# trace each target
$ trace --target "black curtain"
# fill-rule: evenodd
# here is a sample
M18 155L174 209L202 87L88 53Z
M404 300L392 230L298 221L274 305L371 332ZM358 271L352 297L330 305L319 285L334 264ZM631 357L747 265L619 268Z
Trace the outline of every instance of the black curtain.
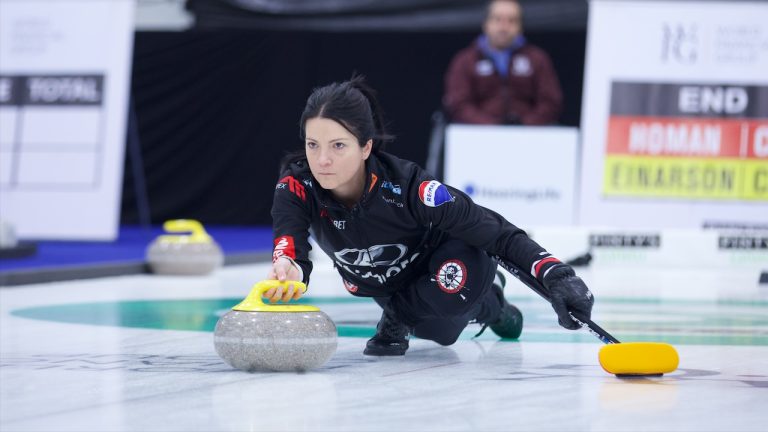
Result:
M228 29L239 28L268 30L331 31L335 32L358 31L409 31L413 32L436 31L476 31L480 26L485 14L488 0L263 0L186 0L187 9L195 15L195 27L209 29ZM536 31L585 30L587 21L588 0L519 0L523 8L526 29Z
M311 88L349 78L354 70L367 76L371 85L378 90L395 142L388 148L393 154L425 164L433 111L439 109L443 90L443 75L452 56L476 37L476 32L345 32L341 33L240 30L195 30L183 32L136 32L131 93L135 111L152 223L174 218L194 218L210 224L271 224L269 212L280 157L287 151L300 148L298 119ZM565 92L566 104L561 123L578 126L584 60L585 34L584 30L527 32L528 40L550 52ZM139 223L131 161L128 157L123 192L122 223Z

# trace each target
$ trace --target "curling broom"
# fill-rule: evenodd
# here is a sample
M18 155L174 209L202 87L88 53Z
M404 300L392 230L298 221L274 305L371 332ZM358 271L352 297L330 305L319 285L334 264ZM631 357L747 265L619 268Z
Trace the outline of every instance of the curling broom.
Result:
M679 363L678 353L672 345L664 343L650 342L636 342L622 343L588 318L570 312L571 318L607 345L601 348L598 356L600 364L604 370L619 377L638 377L659 376L676 370ZM524 271L514 264L496 255L497 262L504 268L539 295L549 302L551 302L543 285L529 273Z

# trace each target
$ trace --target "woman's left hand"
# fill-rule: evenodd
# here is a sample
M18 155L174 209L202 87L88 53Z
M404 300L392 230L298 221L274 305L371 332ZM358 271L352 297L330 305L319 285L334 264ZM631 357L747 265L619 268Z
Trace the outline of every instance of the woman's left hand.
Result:
M575 273L571 267L563 264L557 264L544 278L544 286L548 288L552 307L558 315L558 321L561 326L570 330L577 330L582 327L571 317L570 312L575 312L583 319L591 319L591 312L594 302L594 298L591 292L586 285Z

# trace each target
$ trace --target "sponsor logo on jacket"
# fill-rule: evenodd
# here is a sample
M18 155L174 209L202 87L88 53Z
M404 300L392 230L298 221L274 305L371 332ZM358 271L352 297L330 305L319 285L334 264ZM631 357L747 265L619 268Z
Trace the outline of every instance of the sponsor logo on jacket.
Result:
M327 210L325 209L321 209L320 213L320 217L322 218L326 218L339 230L345 230L346 226L346 220L336 220L331 218Z
M403 270L419 256L418 252L403 260L409 249L403 244L385 244L383 245L374 245L367 249L347 248L334 253L336 266L360 278L376 280L380 284L384 284L390 278L398 274Z
M445 292L451 294L457 293L464 287L468 277L466 266L462 261L453 259L443 263L438 270L435 279L440 289ZM462 296L461 298L466 301L466 298Z
M351 293L355 293L358 291L359 287L356 285L350 282L345 279L342 279L343 283L344 286L347 291Z
M386 244L382 245L374 245L367 249L346 248L340 251L334 253L337 261L348 265L372 267L381 266L387 266L395 264L407 253L408 249L405 245L399 244Z
M295 259L296 257L294 242L294 238L291 236L281 236L274 239L273 262L277 261L280 257L285 256Z
M397 195L401 195L402 191L400 185L395 185L389 181L384 181L381 185L382 190L383 189L388 190Z
M527 56L519 54L513 57L512 62L512 66L511 71L513 75L520 76L528 76L532 74L532 67L531 62Z
M419 187L419 197L422 203L430 207L437 207L448 202L452 202L456 199L451 195L446 186L435 180L430 181L423 181Z
M483 59L475 63L475 70L477 75L485 77L486 76L491 76L494 72L494 68L493 63L487 59Z
M278 184L276 185L276 189L283 189L287 186L289 190L297 196L304 201L306 201L306 190L304 185L299 181L292 176L287 176L279 180Z
M399 208L404 208L404 203L399 201L394 198L389 198L385 196L382 195L381 197L383 201L387 203L395 206Z
M389 181L383 181L380 188L382 192L379 196L381 197L383 201L391 205L393 205L399 208L403 208L404 204L402 201L402 190L400 185L395 185Z

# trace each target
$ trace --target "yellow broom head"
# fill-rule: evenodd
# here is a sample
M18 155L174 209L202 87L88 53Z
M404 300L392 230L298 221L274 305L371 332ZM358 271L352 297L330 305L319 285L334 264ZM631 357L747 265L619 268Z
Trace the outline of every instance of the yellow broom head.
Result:
M630 342L624 343L610 344L603 346L599 352L599 361L604 370L612 374L623 376L660 375L676 370L679 363L679 355L673 346L665 343L647 342Z

